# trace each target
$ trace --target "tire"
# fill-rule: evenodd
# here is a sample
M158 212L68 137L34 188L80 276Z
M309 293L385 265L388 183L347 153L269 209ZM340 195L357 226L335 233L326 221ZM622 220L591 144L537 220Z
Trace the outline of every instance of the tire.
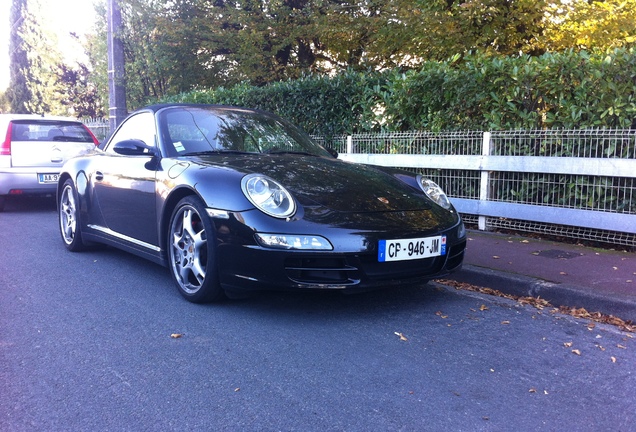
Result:
M81 233L81 224L78 203L78 196L72 180L68 179L64 184L61 192L59 196L58 208L60 232L65 246L69 251L75 252L80 251L85 249Z
M184 198L178 203L173 212L170 221L167 241L169 265L172 277L182 295L189 301L195 303L202 303L218 301L224 298L224 292L219 283L215 249L215 234L213 226L200 199L194 196L189 196Z

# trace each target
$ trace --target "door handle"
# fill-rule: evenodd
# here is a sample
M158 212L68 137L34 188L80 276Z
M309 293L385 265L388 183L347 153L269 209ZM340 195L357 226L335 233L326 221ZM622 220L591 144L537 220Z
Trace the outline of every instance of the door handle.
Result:
M102 172L98 171L96 171L95 174L95 179L99 181L103 180L104 177Z

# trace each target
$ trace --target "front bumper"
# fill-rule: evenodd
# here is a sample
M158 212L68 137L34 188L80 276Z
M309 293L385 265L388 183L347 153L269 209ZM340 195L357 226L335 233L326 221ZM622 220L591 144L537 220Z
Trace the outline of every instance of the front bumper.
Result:
M268 289L273 290L320 289L351 291L363 291L400 284L419 283L438 278L460 269L463 261L467 241L460 222L450 228L434 232L424 232L419 236L443 235L447 236L447 249L445 255L408 261L378 262L377 244L380 239L395 238L396 232L378 231L365 233L334 229L321 233L334 244L347 247L337 247L332 251L285 250L265 248L250 239L252 232L245 237L220 235L217 245L220 284L225 289L231 291ZM229 232L225 229L219 232ZM403 238L409 238L403 233Z

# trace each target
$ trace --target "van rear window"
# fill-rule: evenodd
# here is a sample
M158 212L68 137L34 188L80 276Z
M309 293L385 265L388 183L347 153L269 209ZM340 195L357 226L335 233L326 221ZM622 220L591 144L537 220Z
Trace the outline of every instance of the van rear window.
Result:
M58 121L12 120L11 137L11 141L41 141L94 142L90 134L81 123Z

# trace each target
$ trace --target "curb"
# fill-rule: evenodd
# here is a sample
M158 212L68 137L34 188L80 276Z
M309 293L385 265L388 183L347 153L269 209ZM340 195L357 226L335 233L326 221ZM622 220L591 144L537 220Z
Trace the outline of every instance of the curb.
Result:
M589 312L599 312L626 320L636 322L636 298L629 296L614 295L610 299L589 288L564 284L554 283L532 277L471 265L464 264L461 270L446 277L448 279L473 285L495 289L504 293L517 296L523 296L540 297L556 307L564 306L569 307L584 308Z

